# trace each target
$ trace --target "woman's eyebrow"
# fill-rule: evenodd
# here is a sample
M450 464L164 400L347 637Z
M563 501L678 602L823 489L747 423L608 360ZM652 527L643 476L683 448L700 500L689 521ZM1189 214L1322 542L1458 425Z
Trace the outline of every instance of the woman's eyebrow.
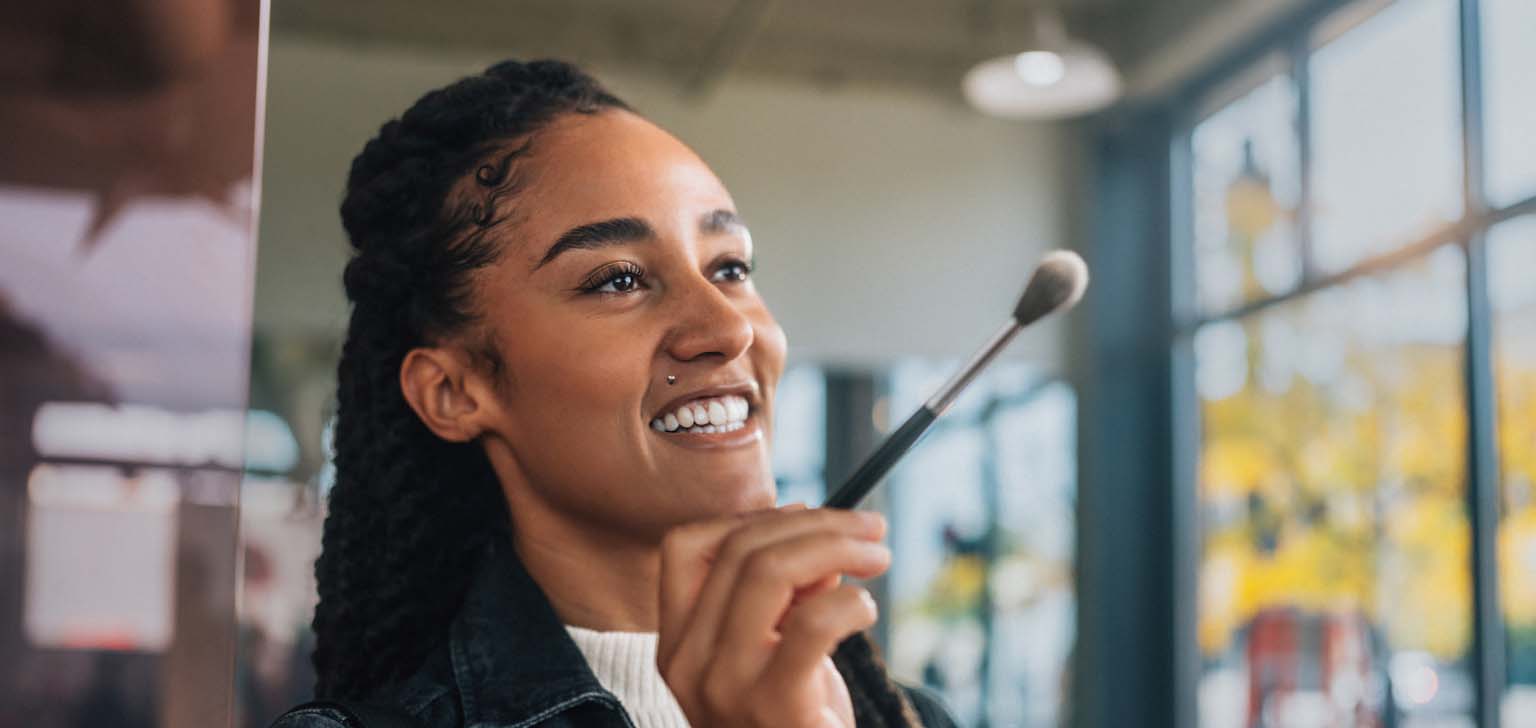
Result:
M746 228L745 223L736 212L724 208L711 211L701 217L699 225L702 232L710 234L716 234L726 232L733 228Z
M655 233L649 224L642 219L634 217L623 217L584 224L570 229L561 235L534 267L535 271L547 264L566 251L576 249L595 249L630 242L655 238Z
M645 220L637 217L622 217L585 224L572 228L561 235L534 267L535 271L547 264L566 251L577 249L593 249L655 238L655 231ZM699 220L700 231L709 234L718 234L728 232L735 228L745 229L745 224L736 212L722 208L705 213Z

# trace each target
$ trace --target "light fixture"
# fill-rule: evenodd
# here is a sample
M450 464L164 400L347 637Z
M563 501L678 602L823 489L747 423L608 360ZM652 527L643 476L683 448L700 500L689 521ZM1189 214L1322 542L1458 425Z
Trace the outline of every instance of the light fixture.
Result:
M1064 59L1058 52L1046 50L1020 52L1014 59L1015 71L1026 84L1037 87L1050 87L1060 82L1065 76L1066 68Z
M1102 50L1067 35L1059 16L1053 11L1041 8L1035 12L1033 40L1025 51L986 60L973 68L964 76L963 91L969 103L982 112L1002 118L1044 120L1068 118L1096 111L1112 104L1120 95L1121 79L1112 62Z

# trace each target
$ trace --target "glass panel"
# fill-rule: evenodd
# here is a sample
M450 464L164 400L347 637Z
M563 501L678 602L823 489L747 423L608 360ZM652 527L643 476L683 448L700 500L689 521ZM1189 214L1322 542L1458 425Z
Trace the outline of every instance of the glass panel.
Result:
M1075 398L1067 384L1042 383L1022 367L1000 367L968 389L969 405L951 412L891 476L889 496L893 566L887 578L890 619L889 664L897 678L941 691L963 725L1058 726L1065 716L1067 673L1075 632L1075 590L1072 582L1075 486ZM947 367L912 364L897 368L889 397L903 414L907 404L927 398L935 373Z
M1462 191L1457 0L1401 0L1320 49L1310 58L1314 152L1314 258L1322 272L1337 272L1369 256L1384 253L1421 238L1461 217Z
M1211 323L1196 333L1197 381L1203 421L1199 482L1202 531L1198 635L1203 664L1199 698L1203 727L1266 725L1374 725L1386 715L1388 677L1403 726L1470 725L1472 693L1466 659L1471 637L1469 534L1464 502L1466 417L1464 400L1465 264L1460 247L1447 246L1401 270L1341 285L1238 321Z
M1536 276L1536 217L1525 217L1506 222L1490 232L1490 290L1494 313L1495 365L1499 403L1499 447L1502 466L1502 518L1499 536L1499 581L1509 646L1508 663L1510 685L1505 695L1504 724L1507 728L1536 728Z
M1536 144L1530 143L1531 130L1536 128L1536 77L1531 74L1536 65L1536 44L1531 41L1536 32L1536 4L1528 0L1482 0L1483 34L1485 59L1484 74L1487 152L1488 193L1493 205L1502 207L1536 195Z
M243 464L250 332L260 1L183 4L97 3L5 13L7 51L0 72L4 99L0 106L0 357L0 726L195 728L232 725L237 580L237 505Z
M1200 123L1193 132L1193 227L1199 303L1203 311L1219 311L1246 302L1291 291L1301 279L1302 266L1296 231L1296 212L1300 197L1299 146L1296 131L1297 93L1290 76L1273 77Z

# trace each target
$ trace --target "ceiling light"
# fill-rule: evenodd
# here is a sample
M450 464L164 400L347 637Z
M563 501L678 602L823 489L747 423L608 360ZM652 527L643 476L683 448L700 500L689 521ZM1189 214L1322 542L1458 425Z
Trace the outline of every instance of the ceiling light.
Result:
M1052 51L1040 50L1020 53L1014 59L1015 70L1020 78L1026 83L1032 86L1052 86L1064 78L1066 69L1065 61L1061 55Z
M1024 51L991 59L978 64L965 75L962 86L967 102L982 112L1002 118L1046 120L1072 117L1103 109L1118 99L1121 91L1121 77L1112 62L1102 50L1067 35L1058 17L1054 13L1041 12L1036 16L1034 39Z

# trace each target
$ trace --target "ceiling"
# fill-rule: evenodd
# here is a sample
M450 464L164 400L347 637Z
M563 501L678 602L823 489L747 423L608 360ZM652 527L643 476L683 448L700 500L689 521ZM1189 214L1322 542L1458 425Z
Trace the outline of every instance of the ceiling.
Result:
M980 59L1020 50L1032 29L1033 0L464 0L428 3L418 0L272 0L273 35L296 35L347 44L402 47L428 52L522 57L556 56L598 66L629 67L668 77L686 94L706 95L727 79L740 76L769 77L822 85L893 86L958 98L958 78ZM1140 46L1132 31L1154 11L1190 4L1191 0L1057 0L1071 34L1103 46L1123 67Z

